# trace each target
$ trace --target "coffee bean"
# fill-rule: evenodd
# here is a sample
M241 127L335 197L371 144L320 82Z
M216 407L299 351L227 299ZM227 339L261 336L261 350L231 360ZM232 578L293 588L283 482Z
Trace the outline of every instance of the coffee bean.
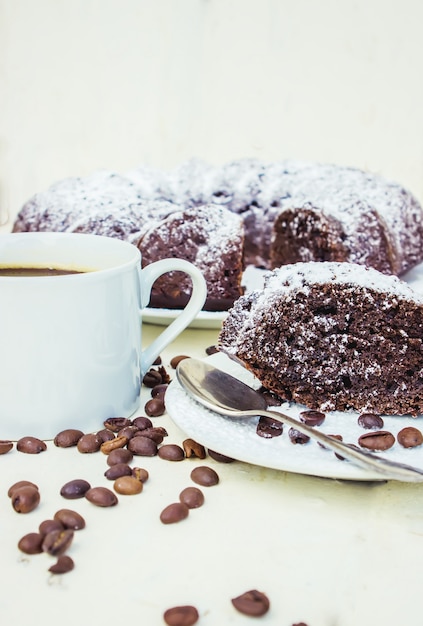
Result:
M114 483L114 488L117 493L124 495L133 495L141 493L143 489L143 483L132 475L130 476L123 476L116 479Z
M38 505L40 501L40 494L37 488L30 486L23 486L19 488L14 490L11 498L12 506L16 512L25 514L30 512L34 510Z
M151 393L152 398L158 398L164 401L165 395L168 388L168 384L162 384L164 383L157 385L152 388Z
M54 574L63 574L68 572L74 569L74 563L70 556L64 555L60 555L57 560L56 563L51 566L48 571Z
M159 384L162 384L163 380L161 375L157 370L151 369L144 376L142 381L144 386L151 388Z
M147 417L145 416L138 416L140 417L136 417L133 421L133 425L139 429L141 431L152 427L153 425L152 421Z
M366 429L379 429L383 428L384 424L383 418L376 414L370 413L362 413L358 418L358 424L362 427Z
M144 483L148 480L149 476L149 474L147 470L143 468L138 467L134 467L133 469L132 467L132 475L138 480L139 480L143 483Z
M213 486L219 483L219 477L217 473L211 468L207 466L199 466L192 470L191 475L191 479L196 483L202 486Z
M43 536L47 535L50 532L54 530L63 530L64 528L63 524L58 520L54 519L47 519L40 523L39 528L39 533Z
M101 442L97 435L98 434L90 433L84 435L79 439L77 444L77 448L79 452L88 454L97 452L100 450Z
M204 496L201 490L195 487L186 487L179 495L179 500L184 504L190 509L198 508L203 505L204 501Z
M189 358L188 356L184 355L177 355L179 356L175 356L171 359L170 364L173 369L176 369L179 363L183 360Z
M78 530L85 528L86 524L84 518L80 514L75 511L68 509L61 509L56 512L54 516L54 520L58 521L62 524L65 529Z
M102 507L107 507L114 506L118 503L118 499L115 493L109 489L105 487L93 487L85 493L85 497L88 501L97 506Z
M271 438L282 435L283 430L283 423L277 419L267 416L261 416L257 424L256 429L256 434L264 438Z
M129 476L133 475L133 471L129 465L125 463L117 463L117 464L110 466L108 470L103 475L109 480L115 480L122 476Z
M158 371L161 377L161 384L169 384L171 380L171 378L168 374L166 370L163 366L159 366Z
M115 433L116 433L125 427L131 425L131 421L129 418L119 417L112 417L103 422L106 429L110 430Z
M27 554L39 554L43 552L42 545L44 537L43 535L39 533L32 532L27 534L20 539L18 543L18 549Z
M158 396L146 402L144 409L146 413L149 417L159 417L165 413L165 405L162 399Z
M162 446L158 450L158 456L164 460L173 461L180 461L185 458L185 454L183 449L179 445L173 444L167 444Z
M60 491L60 495L67 499L75 499L82 498L91 486L89 482L83 479L75 479L70 481L63 485Z
M128 442L128 438L124 436L117 436L112 440L106 441L101 444L100 449L104 454L109 455L112 451L120 448L124 448Z
M13 447L13 442L8 440L0 440L0 455L3 455L9 452Z
M114 440L116 435L110 429L106 428L105 428L98 431L97 431L96 435L102 445L105 442Z
M153 456L157 455L158 449L156 442L148 437L141 436L137 436L128 441L128 448L134 455L141 456Z
M308 443L310 439L311 438L307 435L303 433L292 427L288 430L288 434L290 441L294 444L298 444L302 445Z
M216 461L222 463L230 463L235 462L235 458L229 457L213 450L209 449L208 448L208 453L210 457L214 459Z
M198 611L194 606L188 605L178 606L167 609L163 614L163 618L167 626L192 626L198 621L199 617Z
M22 487L32 487L38 490L38 486L32 482L26 480L22 480L13 484L8 490L8 496L11 497L16 489L18 489Z
M133 457L133 453L129 449L123 448L113 449L107 457L107 465L112 466L118 464L126 464L130 463Z
M162 443L163 440L168 434L165 428L161 427L153 427L145 429L139 433L139 436L146 437L150 438L158 444Z
M79 440L84 434L81 430L75 429L65 429L57 434L54 439L54 445L58 447L65 448L76 446Z
M263 387L262 387L258 390L261 395L262 395L266 402L268 407L272 407L279 406L283 403L282 399L273 392Z
M395 441L394 437L391 432L385 431L372 431L364 434L359 437L358 442L361 447L371 450L378 450L382 451L390 448L394 445Z
M162 361L162 359L160 355L154 360L153 365L161 365Z
M261 616L267 613L270 607L270 603L268 597L262 592L255 590L250 590L231 600L234 607L240 612L249 616Z
M21 438L17 442L16 447L18 451L29 454L38 454L46 450L47 446L45 442L35 437L29 436Z
M420 430L414 427L406 427L398 432L397 436L397 440L402 447L409 448L420 446L423 442L423 436Z
M320 426L325 420L326 415L324 413L314 410L308 410L300 413L299 416L300 421L310 426Z
M136 426L135 425L132 425L125 427L122 429L117 433L117 437L124 437L128 440L135 436L135 435L140 433L140 429Z
M176 523L183 520L187 518L189 513L189 509L187 505L181 502L176 502L169 505L161 512L160 516L160 520L165 524L169 524Z
M212 346L208 346L205 351L207 355L211 355L215 354L219 352L219 350L218 346L214 345L210 345Z
M62 554L68 549L71 544L73 540L74 534L73 530L69 529L65 529L63 530L54 530L45 535L43 539L42 546L42 550L53 556L57 556Z
M195 439L188 438L183 441L183 447L186 457L189 458L194 457L202 459L206 458L206 452L205 447L194 440Z

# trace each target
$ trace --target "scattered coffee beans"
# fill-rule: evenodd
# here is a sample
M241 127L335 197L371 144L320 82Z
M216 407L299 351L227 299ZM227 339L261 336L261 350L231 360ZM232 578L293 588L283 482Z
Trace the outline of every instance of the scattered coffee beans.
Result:
M180 502L176 502L169 505L161 512L160 516L160 520L165 524L170 524L179 522L187 518L189 513L189 507L184 503Z
M78 530L84 529L86 524L84 519L78 512L68 509L61 509L56 512L54 516L54 520L59 521L65 529Z
M185 455L188 458L194 457L202 459L206 458L206 451L204 446L198 443L194 440L190 438L183 440L183 447Z
M40 494L37 488L32 486L23 486L17 489L14 489L11 498L12 506L16 512L25 514L30 512L34 510L38 505L40 501Z
M237 597L236 597L231 600L234 607L240 612L249 616L261 616L267 613L270 607L270 603L268 597L262 592L255 590L250 590Z
M149 417L158 417L164 414L165 410L165 405L163 400L158 396L146 402L144 409L146 413Z
M288 434L290 441L294 444L298 444L302 445L307 443L310 441L310 437L307 435L303 433L292 427L288 430Z
M141 493L143 489L143 483L132 475L130 476L122 476L116 479L114 483L114 488L117 493L124 495L133 495Z
M222 463L231 463L235 461L235 459L231 457L229 457L221 453L208 449L208 453L211 458L212 458L216 461Z
M72 447L76 446L79 440L83 435L84 433L77 429L67 429L58 433L54 439L54 445L58 447L65 448Z
M207 466L199 466L192 470L191 475L191 479L196 483L202 486L213 486L219 483L219 477L215 470Z
M39 554L43 552L42 545L45 536L39 533L32 532L27 534L20 539L18 543L18 549L27 554Z
M0 455L3 455L12 450L13 446L13 442L8 440L0 440Z
M390 432L386 431L372 431L364 434L359 437L358 442L361 447L371 450L377 450L381 451L386 450L390 448L394 445L395 441L395 437Z
M423 436L420 430L414 427L406 427L398 432L397 436L397 440L402 447L409 448L420 446L423 442Z
M48 571L54 574L63 574L68 572L74 569L74 563L70 556L64 555L60 555L57 560L56 563L51 566Z
M377 430L383 428L384 424L383 418L376 414L370 413L364 413L359 416L357 421L360 426L366 429L375 429Z
M308 410L300 413L299 416L300 421L310 426L320 426L324 421L326 416L324 413L314 410Z
M71 544L73 540L74 534L73 530L69 529L65 529L63 530L54 530L45 535L42 542L42 551L47 553L53 556L57 556L63 554L68 549Z
M115 493L109 489L105 487L93 487L86 492L85 497L88 501L97 506L102 507L108 507L112 506L117 505L118 499Z
M164 613L163 618L167 626L192 626L198 621L199 617L198 610L193 606L188 605L184 606L180 606L174 607L167 609Z
M77 444L77 448L79 452L84 453L94 453L99 451L102 442L97 435L98 434L90 433L84 435L78 440Z
M257 424L256 428L256 432L260 437L267 438L271 438L282 435L283 430L283 423L275 418L267 416L261 416Z
M86 493L91 486L89 482L83 479L75 479L70 481L63 485L60 491L61 496L67 499L76 499L84 497Z
M16 447L18 451L29 454L38 454L46 450L47 446L45 442L35 437L29 436L21 438L17 442Z
M183 449L179 445L175 444L167 444L162 446L158 450L158 456L164 460L173 461L180 461L185 458L185 454Z
M184 355L177 355L179 356L175 356L171 359L170 364L173 369L176 369L179 363L183 360L189 358L188 356Z
M204 496L201 490L195 487L187 487L180 493L179 498L180 502L184 504L190 509L194 509L199 507L204 504Z

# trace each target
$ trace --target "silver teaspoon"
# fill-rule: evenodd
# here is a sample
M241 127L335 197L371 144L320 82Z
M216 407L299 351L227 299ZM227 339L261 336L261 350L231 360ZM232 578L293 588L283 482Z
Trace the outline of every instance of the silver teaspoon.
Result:
M283 413L267 410L267 404L263 395L237 379L221 370L203 361L192 358L186 358L178 364L176 372L177 379L185 391L195 400L212 411L233 418L245 418L253 416L269 416L295 428L300 432L319 442L326 447L338 453L356 465L366 469L375 471L387 479L393 479L406 482L423 482L423 470L404 464L389 460L339 441Z

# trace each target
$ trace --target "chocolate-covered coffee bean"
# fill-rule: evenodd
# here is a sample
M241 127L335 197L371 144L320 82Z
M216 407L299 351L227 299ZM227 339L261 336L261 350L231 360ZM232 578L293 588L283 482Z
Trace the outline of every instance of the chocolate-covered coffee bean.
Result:
M118 499L115 493L108 488L99 486L100 487L93 487L85 493L85 497L88 501L95 505L99 507L108 507L117 505Z
M67 499L76 499L83 498L86 492L91 486L89 482L83 479L75 479L68 482L63 485L60 491L60 495Z
M129 449L125 448L121 448L117 449L113 449L107 457L106 461L109 466L114 466L112 465L125 463L127 464L131 462L133 457L133 453Z
M40 500L40 494L37 488L30 486L23 486L19 488L14 490L11 497L12 507L16 512L25 514L30 512L34 510L39 504Z
M137 467L133 467L132 470L132 475L138 480L139 480L144 483L148 480L149 476L149 474L147 470L143 468Z
M225 455L216 451L212 450L209 447L208 452L209 456L216 461L220 463L230 463L235 462L235 459L231 457Z
M173 607L166 610L163 615L164 622L169 626L192 626L197 623L199 618L199 614L197 610L194 606L190 605L182 605Z
M144 409L146 413L149 417L159 417L165 413L165 405L163 400L158 396L146 402Z
M78 440L77 444L77 448L79 452L89 454L98 452L102 443L97 434L89 433L90 434L85 434Z
M147 417L145 416L139 416L135 418L134 418L133 422L132 422L134 426L138 428L141 431L152 427L153 425L152 421Z
M423 437L422 432L418 429L414 427L406 427L398 432L397 436L397 440L399 444L405 448L411 448L419 446L423 443Z
M57 434L54 439L54 445L61 448L65 448L72 447L76 446L79 440L84 434L81 430L75 429L65 429Z
M70 572L74 569L74 562L70 556L66 555L60 555L57 560L56 563L51 566L48 571L54 574L62 574Z
M84 529L86 524L84 519L78 512L68 509L61 509L56 512L54 516L54 520L58 521L62 524L65 529L78 530Z
M121 417L111 417L104 421L104 427L111 431L115 433L119 432L121 429L131 424L131 420L129 418Z
M268 597L262 592L255 590L250 590L231 600L234 607L240 612L249 616L261 616L267 613L270 607L270 603Z
M142 381L144 386L151 388L152 388L159 384L162 384L163 381L160 372L154 369L150 369L144 376Z
M171 524L179 522L187 518L189 513L189 508L185 503L181 502L176 502L169 505L162 511L160 515L160 519L163 524Z
M26 436L18 440L16 446L17 450L23 453L30 454L38 454L48 449L45 442L35 437L30 436Z
M304 445L310 441L310 437L307 435L303 433L292 427L288 430L288 434L290 441L294 444Z
M9 497L12 497L14 491L22 487L28 487L26 486L32 487L38 490L38 486L34 483L30 481L24 480L22 480L17 482L10 486L7 493Z
M299 416L300 421L304 423L309 426L320 426L325 420L326 415L324 413L314 410L307 410L300 413Z
M54 519L47 519L43 521L42 521L39 526L39 533L43 536L47 535L50 532L54 530L63 530L64 528L63 524L58 520Z
M219 476L215 470L207 466L199 466L193 469L190 476L193 481L201 486L213 486L219 483Z
M141 493L143 489L143 483L132 475L130 476L122 476L116 479L114 483L114 488L117 493L124 495L133 495Z
M173 461L180 461L185 458L185 454L183 449L179 445L175 444L165 444L158 449L158 456L164 460Z
M392 447L395 442L395 438L391 432L387 431L373 431L364 434L359 437L358 442L361 447L371 450L376 451L383 451L388 449Z
M133 471L129 465L125 463L118 463L109 467L109 469L105 471L104 476L109 480L115 480L122 476L129 476L133 475Z
M384 421L382 417L376 414L372 413L362 413L358 418L357 422L362 428L379 430L384 427Z
M184 504L190 509L198 508L204 504L204 495L201 490L195 487L186 487L179 495L179 500Z
M47 553L51 555L56 556L63 554L67 550L71 544L73 540L74 534L73 530L69 529L62 530L54 530L45 535L43 539L42 546L42 550Z
M168 388L168 384L163 383L153 387L151 391L151 397L154 398L158 398L164 401L165 395Z
M157 455L158 449L156 442L152 439L148 437L140 436L136 436L129 440L128 444L128 448L134 455L139 456L153 456Z
M267 438L271 438L276 437L281 435L283 431L283 423L275 418L268 416L261 416L257 424L256 428L256 432L260 437Z
M110 429L105 428L98 431L97 431L96 435L102 445L105 442L114 440L116 436L115 433L110 430Z
M0 440L0 455L3 455L9 452L13 447L13 442L9 440Z
M39 554L43 552L42 545L44 537L43 535L39 533L32 532L25 535L19 540L18 545L19 550L27 554Z

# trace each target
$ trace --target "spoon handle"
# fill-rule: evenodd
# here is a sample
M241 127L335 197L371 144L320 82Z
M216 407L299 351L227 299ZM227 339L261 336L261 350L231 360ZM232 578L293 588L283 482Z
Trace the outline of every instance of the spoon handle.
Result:
M331 449L355 464L369 470L375 471L389 479L393 479L410 482L423 482L423 470L411 466L386 459L369 452L359 449L354 446L340 441L313 428L285 414L276 411L254 410L245 412L252 415L269 416L293 427L300 432L319 442L325 447Z

